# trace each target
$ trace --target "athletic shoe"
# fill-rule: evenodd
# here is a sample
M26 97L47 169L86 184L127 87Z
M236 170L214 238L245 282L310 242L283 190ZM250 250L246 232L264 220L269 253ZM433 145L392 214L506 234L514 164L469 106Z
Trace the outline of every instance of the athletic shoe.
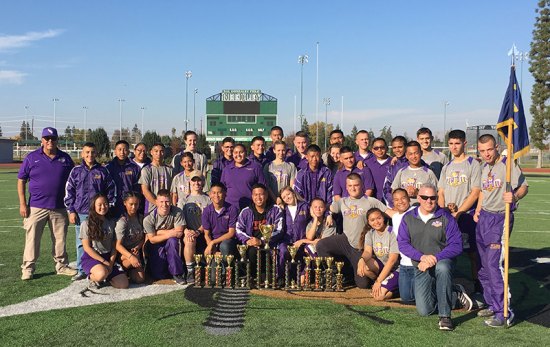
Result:
M493 317L495 313L494 312L494 311L489 308L485 308L487 309L483 309L477 312L477 316L480 317Z
M446 331L450 331L454 330L454 326L452 321L450 317L440 317L439 320L439 329L442 330Z
M186 283L190 284L194 284L195 282L195 277L194 270L188 271L190 270L188 270L186 278Z
M33 273L31 272L26 271L22 273L21 280L25 281L32 280L33 278Z
M78 273L76 269L71 268L67 266L65 266L57 270L57 275L74 276Z
M187 282L183 277L182 275L174 275L173 278L174 282L179 285L186 285L187 283Z
M507 320L506 320L502 318L498 318L494 317L485 321L485 325L491 327L500 328L505 327L509 327L513 325L514 316L513 312L510 311L510 315Z
M457 294L458 299L463 308L467 310L467 311L471 311L473 307L473 302L471 298L467 295L463 286L459 284L456 284L455 287Z
M94 281L92 281L90 280L88 284L87 288L92 291L97 290L99 290L101 287L99 283Z
M73 281L77 281L82 280L87 278L86 274L82 273L78 273L74 275L71 279Z

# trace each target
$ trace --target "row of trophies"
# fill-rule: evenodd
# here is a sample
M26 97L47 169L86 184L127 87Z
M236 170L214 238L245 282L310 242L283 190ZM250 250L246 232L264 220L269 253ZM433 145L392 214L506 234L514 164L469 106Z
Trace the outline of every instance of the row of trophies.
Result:
M259 225L265 244L264 248L257 248L256 279L251 279L251 261L247 259L248 245L237 245L241 261L233 263L235 259L233 255L224 256L220 254L212 255L205 255L205 267L201 266L203 255L197 253L194 258L196 264L195 271L195 287L210 288L233 288L281 289L291 291L343 291L343 276L341 272L344 262L334 262L334 257L313 257L307 256L303 258L306 267L302 267L302 262L295 260L298 249L292 245L286 246L292 261L285 261L284 287L280 288L277 279L277 268L278 250L269 248L269 243L274 225ZM335 278L335 283L333 287L334 272L333 265L336 265L337 272ZM223 276L223 261L226 261L225 276ZM265 274L262 278L262 262L264 266ZM292 274L296 275L295 279L291 278ZM243 275L239 276L239 268ZM216 266L212 266L213 260ZM313 261L315 268L311 266ZM321 269L325 264L325 270ZM312 270L315 276L312 277Z

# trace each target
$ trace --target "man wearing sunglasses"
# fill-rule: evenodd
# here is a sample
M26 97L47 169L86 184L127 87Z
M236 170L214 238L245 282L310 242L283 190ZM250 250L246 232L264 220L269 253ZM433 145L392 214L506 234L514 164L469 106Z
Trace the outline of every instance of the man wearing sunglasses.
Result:
M386 141L384 138L378 137L373 140L372 146L372 150L373 156L366 160L366 163L372 175L374 182L375 187L375 191L373 197L383 202L384 202L384 193L383 189L384 183L389 167L391 163L391 158L387 154L387 150L388 150Z
M420 187L418 196L419 206L408 212L404 215L399 227L398 238L398 244L400 252L409 257L416 268L414 278L414 288L417 312L422 316L428 316L437 311L439 318L439 329L449 331L455 329L451 318L451 308L456 307L463 307L470 311L472 307L472 300L466 295L462 286L452 284L453 272L456 257L462 253L462 237L456 221L448 211L438 207L437 202L438 197L436 187L430 184L425 184Z
M56 272L60 275L73 276L78 272L68 266L68 258L66 250L66 237L69 223L66 209L63 202L64 188L74 163L69 155L57 148L58 135L56 129L52 127L43 128L40 148L28 154L19 170L17 186L20 208L20 214L24 219L23 223L26 232L21 280L32 280L35 269L35 265L40 253L40 243L45 226L49 225L52 241L52 253L56 266ZM29 182L29 201L25 199L26 182Z

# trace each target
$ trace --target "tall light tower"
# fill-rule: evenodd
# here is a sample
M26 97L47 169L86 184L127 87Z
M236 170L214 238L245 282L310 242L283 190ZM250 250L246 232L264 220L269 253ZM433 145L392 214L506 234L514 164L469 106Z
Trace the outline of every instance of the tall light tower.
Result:
M299 117L300 119L300 131L302 127L304 115L303 114L303 70L304 64L308 63L309 56L306 54L298 56L298 63L301 64L301 88L300 113Z
M331 101L330 97L325 97L327 98L323 98L323 102L325 106L325 121L324 140L324 145L325 151L327 148L327 136L326 131L328 128L328 106L329 106Z
M144 116L146 108L146 107L141 106L143 107L139 108L141 109L141 138L143 138L144 134ZM141 139L140 140L141 142Z
M119 104L119 140L122 140L122 103L126 101L125 100L121 98L119 100L118 98Z
M56 105L60 100L58 98L54 98L52 99L53 105L53 127L57 129L56 126Z
M198 92L198 89L196 88L194 89L193 100L193 122L194 120L193 127L195 132L197 132L196 123L196 106L195 104L196 100L196 96Z
M88 108L87 106L83 106L84 112L84 142L88 141L87 140L87 116Z
M443 145L445 145L446 135L446 121L447 107L451 104L447 101L445 101L443 102L444 106L444 110L443 125Z
M186 84L186 95L185 104L186 102L185 111L185 129L187 132L188 128L188 81L192 76L192 71L189 70L185 72Z
M30 127L28 121L28 114L29 106L27 105L24 106L25 110L25 121L26 125L25 130L25 141L28 141L28 130Z

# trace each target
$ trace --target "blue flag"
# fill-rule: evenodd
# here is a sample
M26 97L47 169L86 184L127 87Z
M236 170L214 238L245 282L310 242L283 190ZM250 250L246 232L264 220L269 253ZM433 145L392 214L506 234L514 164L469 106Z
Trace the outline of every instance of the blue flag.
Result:
M496 127L498 132L506 143L508 140L508 127L512 125L512 140L511 138L512 149L508 156L511 157L513 152L513 158L516 159L529 152L529 142L528 133L520 89L516 77L515 68L513 65L511 69L509 85L506 92Z

